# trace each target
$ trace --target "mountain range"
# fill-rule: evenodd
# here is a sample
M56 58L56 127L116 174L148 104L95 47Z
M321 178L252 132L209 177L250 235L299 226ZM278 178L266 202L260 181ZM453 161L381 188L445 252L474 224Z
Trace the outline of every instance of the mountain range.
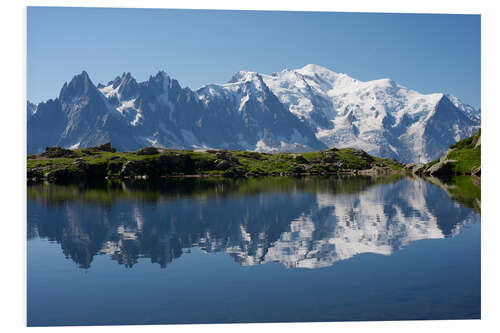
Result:
M27 103L28 125L28 153L40 153L47 145L74 148L99 145L109 141L120 151L130 151L145 146L153 146L181 149L225 149L267 152L300 152L347 147L362 149L370 154L387 158L394 158L402 162L426 162L438 158L455 142L471 135L480 127L480 111L451 95L442 93L424 94L404 87L389 79L383 79L364 82L313 64L294 70L287 69L270 75L247 71L239 71L226 84L208 84L196 90L181 87L177 81L161 71L144 82L137 82L128 72L105 84L94 85L85 70L63 85L58 97L38 104Z

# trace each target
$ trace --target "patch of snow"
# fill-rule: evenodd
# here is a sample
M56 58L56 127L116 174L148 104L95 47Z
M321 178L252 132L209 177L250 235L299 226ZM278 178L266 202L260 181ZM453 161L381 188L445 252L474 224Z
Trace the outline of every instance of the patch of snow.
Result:
M141 117L142 119L142 114L138 112L137 112L135 116L135 119L129 123L133 126L137 126L139 124Z
M249 96L248 94L246 95L242 98L239 106L238 111L241 112L244 106L248 101L249 100Z
M68 149L73 150L75 150L79 148L81 142L78 142L76 143L68 148Z
M111 84L102 88L98 88L99 91L107 98L114 96L117 96L118 100L120 97L118 91L120 86L118 86L115 88L113 88L113 84Z
M137 110L134 105L136 98L135 98L133 99L132 99L122 102L121 103L116 109L119 113L123 115L123 111L126 109L130 109Z

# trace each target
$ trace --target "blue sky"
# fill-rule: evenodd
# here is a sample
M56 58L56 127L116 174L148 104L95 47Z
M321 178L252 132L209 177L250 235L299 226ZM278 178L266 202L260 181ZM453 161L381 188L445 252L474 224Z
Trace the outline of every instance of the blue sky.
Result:
M390 78L405 86L424 93L441 92L454 94L466 103L480 107L481 58L480 51L480 15L398 14L302 12L128 9L29 7L27 21L27 65L28 99L37 103L57 96L63 84L85 69L94 83L105 83L124 72L130 72L140 82L162 69L185 86L195 89L205 84L227 82L238 70L250 70L269 74L287 68L298 68L310 63L318 64L361 80Z

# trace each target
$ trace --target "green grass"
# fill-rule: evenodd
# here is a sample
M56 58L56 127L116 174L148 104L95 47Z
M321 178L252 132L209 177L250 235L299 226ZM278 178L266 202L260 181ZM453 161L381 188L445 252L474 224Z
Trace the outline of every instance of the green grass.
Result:
M451 173L454 175L470 175L473 170L481 166L481 145L475 148L481 136L481 130L479 129L476 133L469 137L459 141L450 146L451 150L446 156L447 160L455 161L451 163ZM424 165L428 169L440 161L438 159Z
M251 173L264 173L268 174L284 172L292 172L293 168L290 162L288 161L277 158L271 158L263 160L259 160L241 157L237 159L240 164L247 170Z
M72 158L52 158L50 159L28 159L27 162L27 166L28 168L32 168L42 166L52 166L50 165L59 166L69 165L75 160Z
M318 152L311 152L300 154L309 162L313 162L322 159L324 155L324 153L320 151L316 151Z
M455 174L470 174L472 170L480 166L481 164L481 149L480 147L476 149L466 148L459 148L450 152L448 155L448 159L458 161L453 164L452 169Z

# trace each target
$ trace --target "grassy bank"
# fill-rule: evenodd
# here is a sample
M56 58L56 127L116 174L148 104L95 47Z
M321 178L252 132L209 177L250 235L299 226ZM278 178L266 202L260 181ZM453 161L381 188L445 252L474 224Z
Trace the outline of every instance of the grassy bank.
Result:
M387 173L402 170L404 165L392 159L384 159L372 156L361 150L346 148L297 154L291 153L263 153L244 151L210 150L200 151L162 149L150 147L143 148L133 152L116 152L109 143L103 146L70 150L57 147L49 148L43 153L29 156L27 162L28 179L68 180L89 179L151 177L218 176L234 177L276 175L308 175L354 173L365 170Z
M480 176L481 160L481 130L475 133L475 134L452 145L446 155L441 158L428 163L418 172L428 175L476 175Z

